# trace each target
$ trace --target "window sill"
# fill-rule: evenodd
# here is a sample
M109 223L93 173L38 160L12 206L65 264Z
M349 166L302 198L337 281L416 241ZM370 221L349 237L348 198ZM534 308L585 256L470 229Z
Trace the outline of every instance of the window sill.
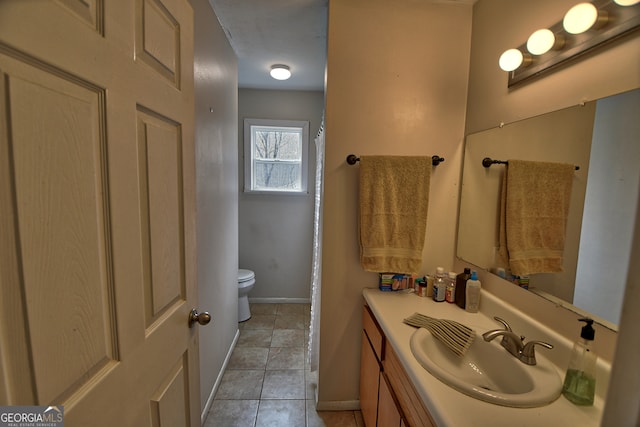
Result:
M265 195L270 196L268 195L279 196L307 196L310 194L309 191L273 191L267 190L269 191L253 190L243 190L243 194L252 195Z

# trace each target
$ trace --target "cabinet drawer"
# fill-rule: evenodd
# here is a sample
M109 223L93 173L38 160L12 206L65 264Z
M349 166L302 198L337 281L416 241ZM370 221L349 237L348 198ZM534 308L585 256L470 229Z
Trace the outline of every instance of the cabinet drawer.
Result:
M365 305L363 311L363 328L366 333L369 340L374 350L379 361L382 361L384 357L383 351L384 347L384 336L381 329L367 305Z

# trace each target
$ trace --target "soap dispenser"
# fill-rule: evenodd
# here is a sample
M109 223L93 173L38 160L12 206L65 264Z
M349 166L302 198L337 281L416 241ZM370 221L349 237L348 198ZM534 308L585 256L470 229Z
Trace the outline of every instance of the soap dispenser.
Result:
M576 405L587 406L593 405L595 392L595 373L597 357L592 348L595 332L592 326L593 320L588 318L578 319L586 323L581 332L580 339L574 343L573 349L564 382L562 392L565 397Z

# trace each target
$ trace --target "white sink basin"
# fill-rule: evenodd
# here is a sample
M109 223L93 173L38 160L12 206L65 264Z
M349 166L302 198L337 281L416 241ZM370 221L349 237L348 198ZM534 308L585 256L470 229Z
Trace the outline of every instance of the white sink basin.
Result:
M495 404L513 407L533 407L546 405L556 400L560 395L562 384L560 376L554 365L539 352L536 353L537 364L532 366L524 364L505 350L499 343L501 336L491 342L486 342L478 335L464 356L458 356L431 335L429 331L420 327L412 336L410 344L413 355L426 370L446 384L472 397Z

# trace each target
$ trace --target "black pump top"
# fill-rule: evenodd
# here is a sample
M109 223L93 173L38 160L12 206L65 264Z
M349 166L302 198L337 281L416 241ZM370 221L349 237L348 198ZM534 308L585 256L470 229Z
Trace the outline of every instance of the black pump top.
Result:
M593 320L589 318L583 318L577 320L582 321L586 323L587 324L583 327L582 328L580 337L587 340L593 341L595 336L595 331L592 326L593 322Z

